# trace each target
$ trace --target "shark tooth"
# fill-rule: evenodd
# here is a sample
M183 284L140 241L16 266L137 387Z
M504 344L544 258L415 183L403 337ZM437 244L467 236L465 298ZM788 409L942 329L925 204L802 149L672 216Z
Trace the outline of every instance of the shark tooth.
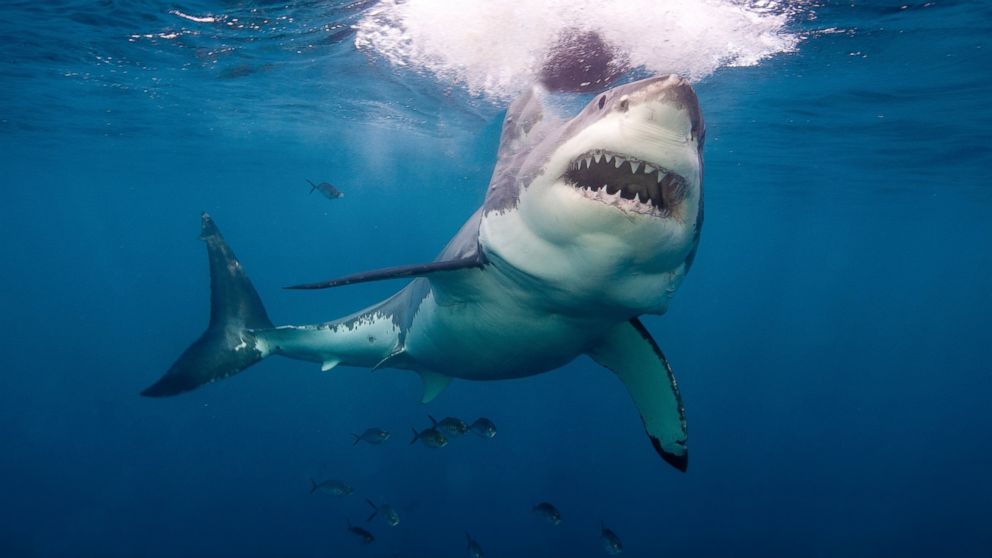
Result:
M605 153L603 157L607 163L611 162L614 156L608 153Z
M632 171L632 173L637 173L640 166L640 162L638 161L631 161L630 164Z
M658 206L662 205L661 189L660 185L656 183L657 184L648 184L647 189L648 197L652 200L653 205Z

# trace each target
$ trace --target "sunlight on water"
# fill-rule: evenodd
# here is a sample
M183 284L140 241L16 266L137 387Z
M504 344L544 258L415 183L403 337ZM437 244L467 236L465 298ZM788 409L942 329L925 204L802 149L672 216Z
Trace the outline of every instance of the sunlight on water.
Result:
M728 0L647 0L618 3L593 0L552 0L547 2L463 0L455 10L447 0L391 1L379 3L357 24L356 47L379 54L394 65L411 67L434 75L445 82L462 85L472 94L503 98L512 97L523 84L532 82L561 33L573 30L598 33L630 67L653 73L677 73L698 81L724 66L749 66L776 54L794 51L801 38L786 29L794 10L773 1L747 2Z

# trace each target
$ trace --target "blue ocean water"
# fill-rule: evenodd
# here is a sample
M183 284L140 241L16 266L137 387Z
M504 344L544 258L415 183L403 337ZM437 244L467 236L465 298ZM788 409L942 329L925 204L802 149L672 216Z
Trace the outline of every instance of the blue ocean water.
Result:
M13 0L0 5L0 239L0 326L3 360L0 378L0 556L465 556L467 531L490 556L601 556L600 521L618 533L629 556L988 556L992 549L989 510L992 499L992 372L987 355L992 333L992 197L987 170L992 166L992 6L981 1L856 1L486 2L326 2ZM481 383L457 381L429 406L420 404L420 380L409 371L338 369L326 374L298 361L271 359L237 376L171 399L139 398L206 324L209 292L203 245L196 240L200 211L210 211L245 265L276 323L311 323L344 315L391 294L400 284L376 283L320 292L291 292L282 286L379 267L430 260L479 204L491 174L503 109L527 83L559 29L586 24L612 39L641 73L677 72L692 77L706 118L706 222L696 263L666 316L644 318L678 374L688 416L690 469L680 474L657 458L621 383L586 358L532 379ZM425 428L428 415L494 419L500 431L492 441L468 436L440 450L407 444L410 427ZM344 478L356 493L343 499L310 494L310 479ZM367 498L397 507L402 524L366 523ZM351 434L374 425L394 433L383 446L352 445ZM557 528L535 518L529 508L541 500L554 502L564 518ZM306 179L334 182L347 196L336 201L309 194ZM365 546L346 531L347 520L369 527L377 541Z

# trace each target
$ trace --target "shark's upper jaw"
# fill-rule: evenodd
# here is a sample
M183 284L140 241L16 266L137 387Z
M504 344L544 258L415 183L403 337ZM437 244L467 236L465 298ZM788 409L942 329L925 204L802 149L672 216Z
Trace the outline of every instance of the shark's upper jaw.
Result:
M670 75L640 81L615 88L595 98L569 122L560 137L565 138L548 157L542 174L550 179L542 184L554 184L552 196L574 196L614 208L629 217L633 215L648 217L674 225L683 222L692 226L701 182L701 151L704 129L697 99L688 80Z
M655 163L643 161L635 157L599 149L587 152L572 160L562 178L567 183L578 189L586 197L638 213L670 218L686 194L687 180L677 173Z
M566 121L547 118L528 143L507 143L507 153L500 153L505 164L494 176L495 184L516 186L514 204L494 205L480 223L479 245L491 261L500 261L499 268L513 271L514 281L539 280L543 286L554 285L554 295L544 294L540 303L622 320L644 313L663 314L687 269L699 237L702 202L702 144L704 127L695 94L688 82L676 76L663 76L623 85L596 96L577 115Z

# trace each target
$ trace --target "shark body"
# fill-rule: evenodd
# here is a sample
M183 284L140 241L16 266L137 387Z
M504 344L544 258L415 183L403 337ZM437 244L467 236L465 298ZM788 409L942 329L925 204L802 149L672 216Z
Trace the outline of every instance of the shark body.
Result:
M391 278L414 278L392 297L351 315L325 323L274 327L243 269L210 217L204 214L201 237L207 244L211 270L211 322L206 332L186 350L160 380L142 393L149 396L173 395L236 373L273 354L319 363L324 371L341 366L408 369L418 372L424 380L424 403L436 397L452 379L489 380L524 377L555 369L584 354L613 371L628 388L655 449L669 463L683 471L687 468L686 426L683 406L671 366L637 316L663 313L694 259L702 223L703 123L696 95L687 81L676 76L661 76L623 85L596 96L581 112L568 120L552 114L538 85L514 102L505 116L496 166L484 202L432 263L366 272L295 288L323 288Z

